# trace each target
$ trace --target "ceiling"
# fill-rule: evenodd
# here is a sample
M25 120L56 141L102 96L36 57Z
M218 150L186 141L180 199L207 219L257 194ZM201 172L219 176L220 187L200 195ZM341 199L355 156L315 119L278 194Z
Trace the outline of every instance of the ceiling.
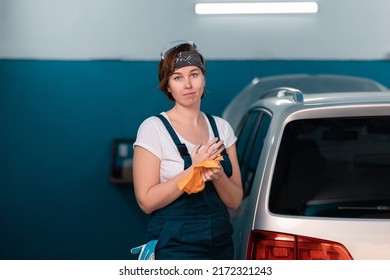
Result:
M390 0L318 0L319 10L318 14L284 15L195 15L194 10L195 3L208 1L180 0L35 0L0 0L0 58L67 59L79 60L94 59L158 60L161 49L171 41L179 39L189 39L195 41L201 50L209 59L224 60L305 59L387 59L390 52L390 39L388 35ZM211 2L228 2L214 0Z

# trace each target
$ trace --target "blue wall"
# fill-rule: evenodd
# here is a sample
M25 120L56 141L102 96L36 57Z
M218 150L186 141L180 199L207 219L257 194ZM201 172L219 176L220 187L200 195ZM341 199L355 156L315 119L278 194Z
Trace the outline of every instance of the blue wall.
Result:
M133 138L141 121L148 116L168 109L171 105L157 89L157 62L91 61L58 61L0 60L0 259L135 259L129 252L130 248L145 241L146 216L138 209L131 186L120 186L109 184L109 175L111 140L115 138ZM320 73L352 75L372 78L390 88L390 62L384 61L209 61L208 65L207 87L208 93L203 102L203 110L219 116L231 98L232 98L255 77L294 73Z

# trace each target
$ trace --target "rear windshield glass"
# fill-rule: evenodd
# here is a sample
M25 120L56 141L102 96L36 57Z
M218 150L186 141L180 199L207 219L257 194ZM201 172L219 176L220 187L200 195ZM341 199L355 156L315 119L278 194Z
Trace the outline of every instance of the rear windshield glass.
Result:
M279 214L325 217L372 218L390 218L390 117L372 117L313 119L292 121L286 126L280 146L272 182L269 207L272 212Z

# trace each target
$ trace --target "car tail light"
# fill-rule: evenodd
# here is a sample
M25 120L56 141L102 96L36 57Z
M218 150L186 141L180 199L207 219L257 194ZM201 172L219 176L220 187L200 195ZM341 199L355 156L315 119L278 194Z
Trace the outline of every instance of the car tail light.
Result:
M251 233L249 240L247 254L246 258L253 260L351 260L352 257L346 248L341 244L336 242L325 240L302 236L273 232L253 230Z

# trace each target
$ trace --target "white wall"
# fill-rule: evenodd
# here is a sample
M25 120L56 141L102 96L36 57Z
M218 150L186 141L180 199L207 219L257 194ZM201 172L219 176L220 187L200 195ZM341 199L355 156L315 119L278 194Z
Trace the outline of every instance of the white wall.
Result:
M170 41L183 38L194 40L208 59L385 59L389 57L390 49L390 38L388 29L390 25L390 0L318 0L320 13L312 15L275 15L217 16L195 15L194 10L195 3L207 1L183 0L0 0L0 58L35 59L67 59L74 60L97 59L158 60L160 50Z

